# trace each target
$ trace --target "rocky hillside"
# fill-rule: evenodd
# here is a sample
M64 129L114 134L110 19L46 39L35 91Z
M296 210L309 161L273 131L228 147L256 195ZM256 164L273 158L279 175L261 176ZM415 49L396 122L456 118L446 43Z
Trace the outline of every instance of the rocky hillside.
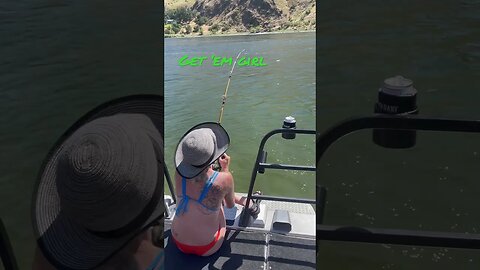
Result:
M312 0L197 0L194 2L191 0L184 0L183 4L177 0L168 0L165 2L166 16L165 20L171 23L177 23L182 22L181 25L173 30L179 30L179 33L193 33L204 34L205 32L216 33L257 32L266 32L284 30L313 30L316 26L316 2ZM178 9L184 9L191 13L191 18L172 18L177 10L178 14L184 14L186 11L178 12Z

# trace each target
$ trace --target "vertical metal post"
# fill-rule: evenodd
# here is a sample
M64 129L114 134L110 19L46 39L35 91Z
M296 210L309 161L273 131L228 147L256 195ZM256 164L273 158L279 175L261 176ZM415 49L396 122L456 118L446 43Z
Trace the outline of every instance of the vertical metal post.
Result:
M167 183L172 195L172 197L175 203L177 202L174 188L171 180L170 175L167 168L166 164L164 164L164 171L165 177L167 181Z
M326 200L326 188L322 186L318 185L316 187L316 205L317 209L316 210L317 220L317 224L322 224L323 222L324 212Z
M256 159L252 173L252 177L251 178L246 201L243 212L240 219L239 225L244 227L248 226L249 216L247 209L249 209L251 197L252 195L255 182L260 162L261 162L264 146L268 138L274 134L274 130L266 135L264 137L261 142L258 150Z

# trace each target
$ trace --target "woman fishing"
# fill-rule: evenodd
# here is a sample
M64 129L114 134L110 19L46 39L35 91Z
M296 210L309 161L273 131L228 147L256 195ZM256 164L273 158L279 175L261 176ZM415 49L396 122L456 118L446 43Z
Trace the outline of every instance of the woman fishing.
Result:
M232 209L236 203L244 206L246 198L235 195L233 177L229 170L230 157L225 153L229 146L230 142L229 136L225 129L220 125L233 71L239 57L244 51L243 49L237 56L230 72L221 105L218 123L208 122L197 125L186 132L177 145L175 156L176 171L175 176L175 187L179 201L172 225L172 238L179 250L185 253L203 256L208 256L218 251L224 240L226 229L226 221L222 205ZM260 210L258 201L252 204L248 209L252 216L257 216ZM212 164L218 160L220 171L213 170Z
M244 205L246 199L235 195L233 177L229 170L231 158L225 153L229 146L230 140L228 135L224 128L219 124L211 122L206 122L198 125L189 130L181 139L176 149L175 158L176 171L175 176L175 185L179 202L172 225L172 238L176 245L182 252L202 256L208 256L216 252L222 245L226 229L226 223L222 203L230 209L237 204ZM218 171L213 170L211 166L217 159L222 169ZM259 212L258 204L253 203L251 212Z

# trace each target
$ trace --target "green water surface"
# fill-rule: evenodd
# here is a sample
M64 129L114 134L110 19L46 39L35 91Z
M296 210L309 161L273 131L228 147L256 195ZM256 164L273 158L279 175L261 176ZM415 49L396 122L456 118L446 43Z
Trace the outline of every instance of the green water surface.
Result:
M443 118L480 119L480 2L473 0L453 1L327 1L319 5L317 69L317 130L321 133L336 123L347 118L372 114L377 97L377 91L384 79L396 75L402 75L413 80L418 93L417 102L421 116ZM474 234L480 232L479 190L480 135L455 133L417 132L417 143L414 148L401 150L384 149L372 143L371 131L367 130L348 135L341 139L326 152L317 168L318 182L328 188L324 223L332 225L352 225L379 228L443 231ZM320 269L480 269L479 251L444 248L362 244L320 241L317 265Z
M231 145L227 153L231 156L231 170L235 180L235 191L240 192L247 192L260 141L267 132L282 126L284 117L292 115L297 119L297 127L304 129L315 129L315 33L297 33L201 38L165 39L165 157L170 173L174 173L173 158L176 145L183 134L196 124L208 121L218 121L220 107L231 65L215 66L207 58L201 66L180 66L178 62L182 56L198 57L215 55L235 58L238 53L245 49L244 57L263 57L265 66L237 66L234 71L228 92L222 124L230 135ZM306 172L270 170L257 178L255 190L260 190L267 195L314 198L315 174ZM314 135L300 135L294 140L285 140L279 135L270 139L266 146L268 153L268 162L275 163L306 165L315 165Z

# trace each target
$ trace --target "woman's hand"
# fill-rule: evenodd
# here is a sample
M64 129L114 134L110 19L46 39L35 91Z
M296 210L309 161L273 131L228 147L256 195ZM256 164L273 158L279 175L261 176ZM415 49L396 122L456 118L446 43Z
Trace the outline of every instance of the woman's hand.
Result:
M225 152L218 160L223 172L228 172L229 170L230 158Z

